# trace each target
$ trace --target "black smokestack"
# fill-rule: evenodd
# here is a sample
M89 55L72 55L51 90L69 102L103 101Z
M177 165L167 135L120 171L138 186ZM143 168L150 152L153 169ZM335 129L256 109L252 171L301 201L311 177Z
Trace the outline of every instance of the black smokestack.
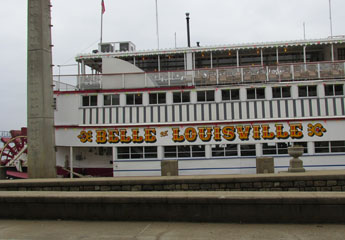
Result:
M189 17L189 13L186 13L187 27L187 33L188 47L190 47L190 29L189 22L190 18Z

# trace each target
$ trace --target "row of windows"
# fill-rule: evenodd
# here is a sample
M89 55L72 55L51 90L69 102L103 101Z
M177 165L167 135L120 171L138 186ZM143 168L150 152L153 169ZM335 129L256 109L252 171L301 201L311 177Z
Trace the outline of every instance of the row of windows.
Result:
M283 86L281 87L272 87L272 96L274 99L285 98L291 98L291 86ZM344 86L341 84L333 84L329 85L325 85L325 96L333 96L344 95ZM317 96L317 85L309 85L307 86L298 86L298 93L299 97L312 97ZM215 101L215 90L207 90L205 91L197 91L197 102L211 102ZM221 93L222 97L222 101L235 100L240 100L240 93L239 89L223 89ZM247 99L251 100L256 99L265 99L265 88L247 88ZM186 103L190 102L190 91L184 91L182 92L173 92L173 103ZM133 94L126 94L126 105L143 105L143 98L141 93L135 93ZM166 93L160 92L162 93L149 93L149 104L166 104ZM104 105L109 106L120 105L120 98L119 94L110 94L108 95L104 95ZM82 101L82 106L97 106L97 95L91 95L89 96L83 96Z
M256 156L256 144L245 144L241 145L235 144L222 144L220 145L212 145L212 157L225 157L230 156L234 157L239 156ZM164 146L164 158L202 158L206 157L205 145L184 145L180 146ZM158 158L157 147L149 146L151 147L118 147L117 158L120 159L154 159ZM304 153L308 153L307 142L300 142L296 143L286 142L280 143L262 143L262 151L263 155L288 155L288 147L295 145L304 147ZM345 141L323 141L314 143L315 153L345 153Z

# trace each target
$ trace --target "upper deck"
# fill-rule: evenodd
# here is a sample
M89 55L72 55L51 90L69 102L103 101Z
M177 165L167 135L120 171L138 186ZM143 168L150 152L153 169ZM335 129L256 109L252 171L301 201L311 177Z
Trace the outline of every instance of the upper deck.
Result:
M74 76L55 76L53 80L57 82L55 90L66 90L113 89L179 86L193 86L230 84L276 82L302 80L312 80L344 78L345 44L345 36L340 37L311 40L279 42L244 44L185 48L138 51L108 51L102 53L102 49L90 54L81 54L76 57L78 65L78 74Z

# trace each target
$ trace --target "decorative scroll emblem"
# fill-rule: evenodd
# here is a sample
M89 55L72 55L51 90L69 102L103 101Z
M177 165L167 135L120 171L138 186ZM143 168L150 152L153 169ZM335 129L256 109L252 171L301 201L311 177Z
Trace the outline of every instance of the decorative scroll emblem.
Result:
M88 142L92 142L92 131L81 131L79 136L78 134L78 137L82 143Z
M161 137L165 137L168 136L168 131L162 131L160 134Z
M308 136L312 137L312 136L316 135L314 136L322 137L324 132L326 132L326 130L321 123L318 123L314 125L312 124L308 124Z

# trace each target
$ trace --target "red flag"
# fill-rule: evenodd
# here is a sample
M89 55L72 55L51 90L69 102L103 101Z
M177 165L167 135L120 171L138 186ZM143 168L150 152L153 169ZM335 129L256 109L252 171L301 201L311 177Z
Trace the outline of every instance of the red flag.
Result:
M105 7L104 0L102 0L101 6L102 8L102 14L106 13L105 12Z

